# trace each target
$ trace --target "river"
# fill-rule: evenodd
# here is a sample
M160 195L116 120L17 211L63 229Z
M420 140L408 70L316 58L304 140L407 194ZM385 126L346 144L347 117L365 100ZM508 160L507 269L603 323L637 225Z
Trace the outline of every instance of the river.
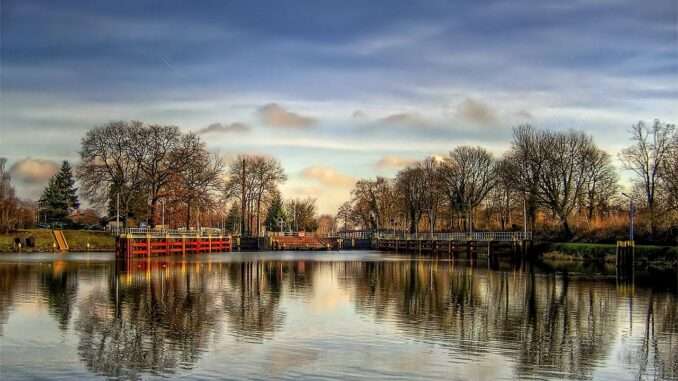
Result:
M544 265L453 261L446 257L406 256L367 251L346 252L289 252L217 254L116 262L112 254L0 255L0 380L61 379L164 379L168 377L210 380L233 379L440 380L587 379L606 380L678 379L678 304L675 277L640 276L622 278L582 269L563 271Z

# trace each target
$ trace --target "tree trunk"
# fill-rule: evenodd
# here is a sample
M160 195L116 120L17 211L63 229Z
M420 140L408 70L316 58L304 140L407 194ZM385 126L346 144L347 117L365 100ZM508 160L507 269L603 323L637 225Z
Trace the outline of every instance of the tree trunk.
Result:
M261 200L261 196L260 194L257 198L256 207L256 234L258 238L260 234L260 210Z
M245 235L246 208L246 161L243 157L242 161L241 176L241 190L240 188L241 194L241 222L240 230L241 237Z

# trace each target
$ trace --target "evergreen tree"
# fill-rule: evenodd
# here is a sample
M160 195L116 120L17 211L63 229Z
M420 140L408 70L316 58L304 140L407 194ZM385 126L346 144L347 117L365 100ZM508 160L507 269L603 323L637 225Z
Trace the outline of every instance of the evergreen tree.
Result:
M49 222L60 222L64 221L71 211L79 207L79 203L71 166L67 161L64 161L60 171L50 179L48 185L45 189L39 201L41 217L45 219Z
M280 194L276 193L267 211L265 225L268 231L272 231L276 232L281 230L280 221L282 221L286 224L286 216L282 199Z
M226 220L226 227L229 231L234 232L239 232L240 215L241 213L239 203L235 202L230 208Z
M72 168L68 161L63 161L62 167L56 177L57 184L60 191L62 193L63 201L66 205L67 209L78 209L80 205L74 178Z

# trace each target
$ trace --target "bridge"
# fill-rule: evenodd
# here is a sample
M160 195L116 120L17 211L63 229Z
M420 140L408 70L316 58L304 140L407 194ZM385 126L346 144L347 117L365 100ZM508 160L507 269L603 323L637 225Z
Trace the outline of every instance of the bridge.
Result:
M466 252L468 257L472 257L482 247L486 247L488 254L492 252L492 246L510 246L514 252L526 252L527 246L532 240L532 233L525 231L515 232L460 232L438 233L409 233L395 232L391 233L379 232L374 235L374 246L379 250L407 251L437 253L445 253L451 255L458 252Z

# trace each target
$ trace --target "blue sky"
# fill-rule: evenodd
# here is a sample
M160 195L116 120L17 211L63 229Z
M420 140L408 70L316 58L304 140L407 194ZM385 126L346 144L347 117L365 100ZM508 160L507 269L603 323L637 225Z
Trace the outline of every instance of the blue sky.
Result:
M283 188L286 195L317 197L321 212L331 212L348 197L351 182L358 177L393 174L409 162L430 155L442 155L460 144L484 145L499 156L508 146L512 127L525 122L544 128L585 130L613 154L628 143L627 130L636 121L658 118L675 123L678 119L678 1L528 1L476 2L424 1L420 2L310 1L243 2L231 1L170 1L70 2L1 0L0 155L8 158L22 196L35 198L59 159L77 160L80 136L90 127L120 119L177 125L187 131L200 132L210 149L228 158L243 152L265 153L281 160L290 178Z

